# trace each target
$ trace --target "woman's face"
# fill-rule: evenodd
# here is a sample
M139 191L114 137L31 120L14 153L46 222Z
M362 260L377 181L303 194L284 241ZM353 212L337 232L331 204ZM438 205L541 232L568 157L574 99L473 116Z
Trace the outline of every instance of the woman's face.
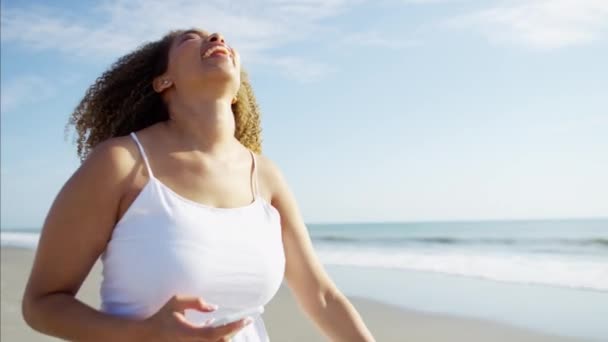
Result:
M236 95L240 84L240 57L235 49L229 46L222 35L218 33L211 34L203 30L187 30L175 37L170 47L168 68L165 74L170 81L171 85L183 91L206 89L215 89L233 91L232 95Z

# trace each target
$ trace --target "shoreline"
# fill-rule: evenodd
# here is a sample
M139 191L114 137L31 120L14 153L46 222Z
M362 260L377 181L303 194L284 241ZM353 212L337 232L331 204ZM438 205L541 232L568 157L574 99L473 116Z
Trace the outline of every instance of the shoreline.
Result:
M378 341L486 341L557 342L582 341L582 339L548 335L488 319L472 318L446 314L426 312L404 308L400 305L390 305L376 299L372 299L359 295L349 295L341 288L348 297ZM34 250L22 248L1 247L2 292L1 311L2 330L0 339L4 341L51 341L56 339L36 333L26 325L21 318L20 301L33 260ZM284 284L274 298L267 306L263 316L271 341L308 342L327 340L299 308L290 292ZM77 298L94 307L98 308L100 304L98 290L101 277L101 265L98 261L77 294Z
M332 278L347 295L372 299L384 304L389 303L397 307L415 312L469 319L501 324L538 333L573 338L583 341L603 341L608 334L608 329L601 317L608 316L608 293L604 292L529 284L511 283L431 272L330 265L326 267ZM382 284L381 288L374 284Z

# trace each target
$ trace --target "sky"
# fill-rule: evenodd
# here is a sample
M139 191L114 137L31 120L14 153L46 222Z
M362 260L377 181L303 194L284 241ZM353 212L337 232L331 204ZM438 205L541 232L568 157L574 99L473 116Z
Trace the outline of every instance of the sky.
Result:
M155 40L171 29L197 27L224 34L228 43L240 50L262 111L264 153L280 166L296 197L306 223L526 219L608 217L608 0L525 0L487 1L453 0L299 0L215 1L183 0L27 1L3 0L1 6L1 228L39 228L59 190L79 165L73 129L63 134L67 120L88 87L112 63L144 42Z

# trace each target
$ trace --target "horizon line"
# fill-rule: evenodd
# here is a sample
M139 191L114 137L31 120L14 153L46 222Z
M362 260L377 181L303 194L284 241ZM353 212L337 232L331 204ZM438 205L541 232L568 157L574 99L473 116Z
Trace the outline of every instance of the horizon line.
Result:
M586 216L584 217L562 217L528 218L498 218L476 219L447 219L411 220L397 220L375 221L371 220L357 221L317 221L305 222L305 225L351 225L374 224L421 224L444 223L462 223L505 222L520 222L543 221L581 221L608 220L608 216ZM40 231L42 227L38 228L30 227L11 227L9 228L0 226L0 231L17 231L21 230L26 231Z

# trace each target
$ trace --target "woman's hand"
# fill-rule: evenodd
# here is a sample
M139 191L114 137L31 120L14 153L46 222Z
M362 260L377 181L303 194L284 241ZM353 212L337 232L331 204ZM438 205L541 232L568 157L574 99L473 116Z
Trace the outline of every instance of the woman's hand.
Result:
M173 296L158 312L144 321L146 336L143 340L150 342L177 342L186 341L190 342L194 341L205 342L229 342L231 337L248 324L251 323L251 320L243 319L218 327L209 327L209 320L201 326L194 325L186 320L184 313L185 309L192 309L204 312L211 312L217 308L212 305L205 303L201 298L197 297Z

